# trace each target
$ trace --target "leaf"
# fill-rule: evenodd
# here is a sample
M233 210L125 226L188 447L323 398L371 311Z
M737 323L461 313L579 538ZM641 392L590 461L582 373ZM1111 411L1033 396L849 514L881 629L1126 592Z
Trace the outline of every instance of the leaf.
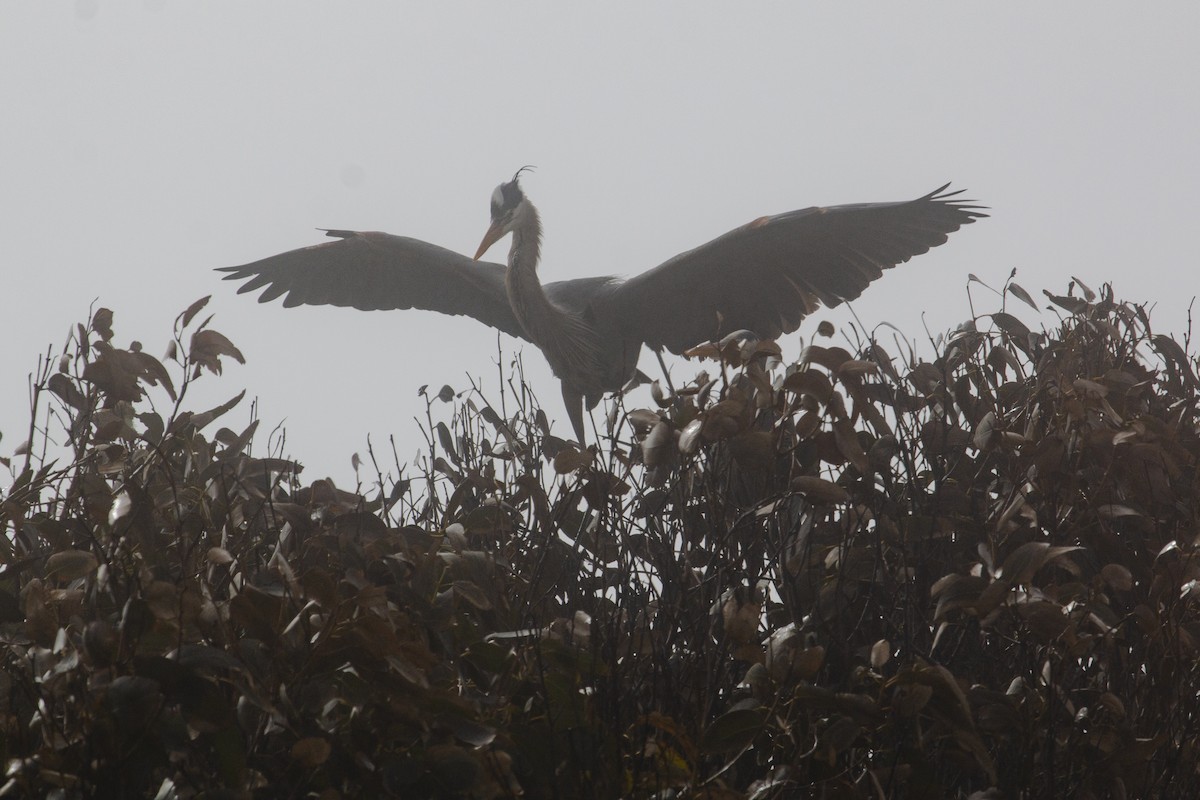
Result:
M842 347L833 347L827 348L815 345L811 345L802 352L800 360L803 364L814 363L826 368L831 372L836 372L844 362L852 360L849 352Z
M1009 586L1027 583L1045 562L1046 553L1051 545L1043 542L1027 542L1019 547L1006 558L999 572Z
M1030 330L1026 325L1014 316L1005 312L997 312L990 315L993 322L1005 333L1012 337L1017 345L1024 347L1028 345Z
M143 435L143 440L157 444L162 440L165 428L163 420L159 414L152 412L146 412L136 416L137 420L142 423L146 430Z
M482 775L483 769L478 760L465 750L453 745L436 745L426 750L426 760L429 765L433 778L444 788L446 796L466 796L469 790Z
M1059 546L1053 547L1043 542L1026 542L1006 558L1001 568L1000 574L1008 586L1028 583L1042 566L1067 554L1084 548L1076 546Z
M1035 302L1025 289L1014 282L1008 283L1008 291L1019 299L1024 302L1036 311L1040 311Z
M66 550L50 555L46 562L46 577L64 582L69 582L88 575L98 567L98 561L95 555L88 551L74 550Z
M93 315L90 325L90 329L96 332L106 342L110 340L113 336L113 332L111 327L113 318L113 312L106 308L99 308Z
M994 439L997 432L995 428L996 417L994 412L989 411L980 421L974 432L972 441L975 448L982 451L987 449Z
M245 360L240 351L222 334L214 330L206 329L195 332L191 338L189 349L189 356L192 361L197 364L197 369L206 368L214 374L221 374L221 356L229 356L244 365Z
M1055 295L1044 289L1043 293L1056 305L1066 310L1072 314L1078 314L1087 309L1088 305L1087 301L1083 299L1066 296Z
M703 419L697 418L690 421L684 428L679 437L677 445L682 454L688 456L694 455L699 449L701 442L701 431L703 427Z
M65 374L56 373L47 380L47 388L69 406L77 410L83 410L86 405L86 398L79 390L75 382Z
M184 682L177 692L181 703L181 710L190 727L200 732L212 734L236 724L234 712L219 685L213 681L193 676Z
M448 453L451 459L456 465L461 464L461 460L454 445L453 438L448 428L444 422L439 422L436 426L436 431L439 442L444 451Z
M568 446L559 451L554 457L553 462L554 469L557 474L568 474L587 467L592 459L590 451L580 450L572 446Z
M827 337L832 337L835 332L835 327L829 320L822 320L818 325L816 332L818 336Z
M835 483L816 476L798 476L791 481L792 490L804 495L806 499L815 504L837 504L850 502L850 494L842 487Z
M1090 303L1095 301L1096 297L1096 293L1079 279L1073 276L1072 279L1079 287L1082 291L1086 300Z
M147 353L139 351L131 354L133 361L139 369L141 378L151 385L161 385L173 401L178 400L169 373L160 361Z
M879 368L878 364L872 361L849 359L838 366L837 373L839 377L870 375L878 374Z
M245 394L245 389L237 395L221 405L202 413L195 414L185 419L181 416L180 421L188 421L194 426L196 430L201 430L213 421L223 415L237 405L243 398Z
M922 361L910 370L906 377L909 382L920 391L926 394L932 394L946 380L944 371L931 363Z
M116 721L123 736L127 737L139 734L160 711L163 701L158 682L145 677L130 675L123 675L114 679L108 686L103 696Z
M212 297L209 295L201 298L192 303L189 307L176 318L176 327L181 330L187 327L198 312L204 308Z
M117 521L128 515L132 509L132 500L128 492L122 491L116 495L111 505L108 516L108 521L109 525L115 525Z
M818 746L818 752L822 752L823 758L832 764L839 754L849 749L857 738L861 729L861 725L851 717L843 715L834 719L820 734Z
M1134 587L1132 574L1129 569L1120 564L1110 563L1102 568L1101 573L1102 578L1113 588L1122 591L1129 591Z
M933 694L933 687L923 684L907 684L898 686L892 698L892 708L900 717L912 717L927 705Z
M836 420L832 426L834 437L840 452L859 472L865 473L869 471L870 465L869 458L860 443L856 432L848 420Z
M721 355L721 349L716 343L708 342L693 347L684 351L683 356L687 358L708 359L719 360Z
M453 581L452 586L455 594L465 600L477 609L482 610L490 610L493 606L490 600L481 588L473 582L461 580Z
M1189 386L1194 386L1197 380L1192 368L1191 363L1183 349L1175 340L1162 334L1151 336L1151 343L1157 352L1182 372Z
M651 468L670 463L675 455L675 443L671 426L666 421L659 421L650 431L641 444L643 461L647 468Z
M1130 517L1143 517L1142 513L1130 507L1118 504L1106 504L1098 507L1096 512L1101 516L1109 518Z
M474 747L485 747L495 741L497 730L456 713L443 715L438 718L438 722L447 729L451 731L455 737L461 741Z
M833 392L833 387L828 377L820 371L809 369L800 369L788 375L784 380L782 386L784 390L803 395L811 396L823 405L828 403Z
M891 657L891 646L887 639L879 639L872 647L870 653L870 662L873 668L877 670L884 666Z
M255 418L241 434L235 435L227 429L222 428L215 437L219 441L226 446L220 456L222 460L232 460L241 454L252 438L261 420Z
M704 731L700 743L701 750L707 753L720 753L741 750L749 746L763 729L767 714L766 709L754 708L752 709L735 709L720 716Z
M229 564L234 561L234 557L224 548L214 546L210 548L207 553L207 559L211 564L220 566Z
M318 567L313 567L301 575L300 582L308 599L314 600L327 610L331 610L338 604L339 598L336 584L329 573Z
M326 739L318 737L307 737L296 741L291 750L291 758L306 767L312 768L324 763L329 757L331 753L331 746Z

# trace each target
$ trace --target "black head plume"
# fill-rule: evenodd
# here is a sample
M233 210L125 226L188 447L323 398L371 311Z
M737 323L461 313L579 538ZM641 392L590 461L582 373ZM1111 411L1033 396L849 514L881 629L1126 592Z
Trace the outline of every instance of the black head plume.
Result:
M519 169L513 176L512 180L497 187L492 197L491 204L491 211L493 219L499 219L514 211L524 197L519 185L519 179L522 173L531 171L535 168L527 165Z

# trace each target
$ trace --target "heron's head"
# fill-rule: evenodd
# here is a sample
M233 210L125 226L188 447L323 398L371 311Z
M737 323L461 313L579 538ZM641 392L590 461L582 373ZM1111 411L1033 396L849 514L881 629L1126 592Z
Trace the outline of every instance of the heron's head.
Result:
M519 186L520 174L532 167L522 167L514 176L512 180L496 187L491 197L491 223L474 258L478 261L494 243L522 223L528 221L534 210Z

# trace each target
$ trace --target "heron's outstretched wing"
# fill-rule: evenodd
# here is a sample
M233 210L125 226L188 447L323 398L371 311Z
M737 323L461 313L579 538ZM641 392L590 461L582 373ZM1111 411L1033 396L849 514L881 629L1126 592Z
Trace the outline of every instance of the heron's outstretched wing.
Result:
M956 197L962 192L946 192L948 184L923 197L905 202L816 207L761 218L620 284L598 301L621 320L623 327L655 349L665 347L677 353L695 345L743 328L767 338L796 330L801 320L821 303L830 307L856 297L886 270L947 241L948 234L982 216L980 208Z
M505 267L496 263L478 262L453 251L419 240L382 233L332 230L326 232L334 241L294 250L241 266L220 268L227 280L245 280L238 293L263 289L258 301L267 302L284 295L283 306L314 305L348 306L364 310L416 308L472 317L513 336L526 338L508 302L504 281Z

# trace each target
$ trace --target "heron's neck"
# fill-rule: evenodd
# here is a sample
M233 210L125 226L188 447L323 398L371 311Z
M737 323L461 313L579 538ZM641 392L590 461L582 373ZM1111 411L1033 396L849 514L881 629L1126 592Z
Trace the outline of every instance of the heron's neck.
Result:
M512 241L506 275L506 288L510 304L519 322L533 342L540 345L558 335L565 313L549 301L537 276L537 267L540 256L541 226L537 211L531 204L527 204L521 222L512 230Z

